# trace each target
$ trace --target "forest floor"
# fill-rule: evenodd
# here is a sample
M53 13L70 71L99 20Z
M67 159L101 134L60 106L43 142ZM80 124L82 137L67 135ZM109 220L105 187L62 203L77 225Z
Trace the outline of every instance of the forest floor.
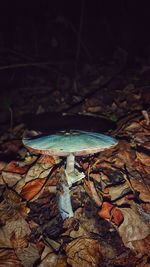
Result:
M94 65L86 64L81 65L77 75L70 77L71 69L66 63L52 64L39 64L36 70L31 65L22 72L22 66L18 66L20 78L24 83L13 91L9 84L2 94L0 121L1 125L0 148L0 267L9 266L19 267L23 266L28 267L32 266L47 267L76 267L107 266L111 267L128 266L146 267L150 266L150 108L150 64L139 60L136 65L127 67L125 51L119 50L111 62ZM72 186L70 192L74 216L63 221L59 209L58 200L61 193L60 176L64 174L65 163L61 158L50 156L45 156L28 151L23 145L22 141L24 130L30 130L46 133L67 128L72 128L96 131L111 135L118 140L117 146L106 151L85 157L77 157L77 161L85 176L81 181ZM17 80L13 76L14 86ZM50 68L51 76L47 74Z

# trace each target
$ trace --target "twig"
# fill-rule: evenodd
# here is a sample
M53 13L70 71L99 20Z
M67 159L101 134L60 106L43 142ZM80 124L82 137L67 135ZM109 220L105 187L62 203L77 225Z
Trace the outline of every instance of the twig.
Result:
M12 69L16 68L25 67L36 66L40 67L39 66L41 67L43 65L53 65L66 64L74 63L72 62L66 61L68 62L62 61L64 62L58 61L59 62L53 61L55 62L41 62L37 63L39 62L29 63L21 63L9 65L4 66L0 67L0 70Z

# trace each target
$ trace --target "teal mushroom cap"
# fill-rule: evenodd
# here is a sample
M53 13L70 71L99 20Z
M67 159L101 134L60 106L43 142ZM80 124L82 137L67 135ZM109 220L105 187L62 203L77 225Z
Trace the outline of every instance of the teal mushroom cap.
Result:
M112 147L116 146L118 142L116 139L110 136L98 133L92 132L81 131L73 130L74 131L66 132L61 132L56 134L37 137L31 138L23 138L23 144L28 148L34 151L42 154L46 154L58 156L67 156L71 154L75 156L82 156L90 154L99 153L97 152L103 151Z
M23 144L32 151L38 153L50 155L55 156L62 156L67 157L66 162L66 167L65 172L67 181L69 186L72 186L72 184L80 180L84 177L84 173L79 173L75 167L75 156L85 156L91 154L97 153L113 147L117 145L118 141L114 138L110 136L98 133L92 132L88 132L76 130L74 130L67 132L61 132L54 135L41 136L32 138L23 138Z

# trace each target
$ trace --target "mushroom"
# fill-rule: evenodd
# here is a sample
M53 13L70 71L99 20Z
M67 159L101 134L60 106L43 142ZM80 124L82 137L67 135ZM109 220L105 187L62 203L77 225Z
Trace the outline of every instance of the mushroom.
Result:
M73 216L69 190L73 184L80 180L84 178L84 173L78 171L75 167L75 156L85 156L91 154L97 153L113 147L118 143L117 140L110 136L98 133L75 130L72 130L68 132L61 132L56 134L37 137L31 138L23 138L23 143L25 146L33 151L43 154L52 155L63 157L67 157L66 162L66 167L65 172L67 184L63 184L63 189L64 193L60 198L61 205L60 209L66 214L62 216L64 218ZM66 201L70 207L68 209L66 206ZM64 194L65 199L62 198ZM65 203L63 206L63 202Z

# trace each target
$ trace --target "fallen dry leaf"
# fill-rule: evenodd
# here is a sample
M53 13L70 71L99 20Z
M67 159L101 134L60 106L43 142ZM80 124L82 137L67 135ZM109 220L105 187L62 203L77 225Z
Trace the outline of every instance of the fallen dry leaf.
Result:
M136 157L135 151L131 149L131 147L129 143L125 141L119 141L118 149L117 154L116 156L115 154L114 162L116 166L122 168L120 167L124 167L124 165L131 167L133 164Z
M146 186L142 180L135 179L131 178L133 179L130 179L131 184L135 191L137 191L139 193L139 197L142 201L146 202L150 202L150 191L148 187Z
M11 218L11 220L7 221L6 222L5 226L4 226L6 231L8 235L9 236L14 238L12 239L21 239L29 235L30 233L31 232L28 224L25 220L25 219L20 216L19 215L17 219Z
M51 267L49 266L54 267L67 267L68 265L65 258L62 256L57 255L57 254L52 253L48 255L47 255L45 259L40 263L39 267Z
M41 191L42 194L42 190L41 190L46 180L47 179L42 179L38 178L40 179L34 179L32 182L32 180L29 182L25 184L25 187L24 185L20 193L20 194L22 197L23 198L27 200L27 201L31 200Z
M136 161L139 160L143 165L150 166L150 156L144 153L140 152L137 152L136 150L136 157L137 155Z
M20 173L15 173L4 171L3 170L0 178L0 184L6 184L11 187L12 187L22 179L22 175L18 174Z
M137 253L141 253L143 255L148 255L149 257L150 247L150 235L149 235L145 238L140 240L132 241L132 245L134 248L134 249Z
M12 161L6 166L5 171L15 173L22 174L26 173L29 167L22 163L23 162L16 161Z
M147 263L147 256L143 256L142 258L136 256L136 254L135 254L130 251L127 251L121 254L122 255L117 256L113 262L114 265L112 266L118 266L125 267L129 266L138 267L149 267Z
M50 163L38 163L38 162L34 164L28 171L25 177L25 182L28 182L38 178L43 178L47 177L51 170L52 164Z
M56 156L55 158L49 155L42 155L38 160L37 162L43 164L50 164L51 166L55 164L56 164Z
M4 227L0 227L0 248L12 248L12 245L10 240L10 236L8 236L7 229Z
M39 265L39 267L65 267L69 266L67 264L66 257L63 256L59 254L54 253L50 248L46 247L43 252L41 256L42 261L41 262Z
M103 258L101 252L101 248L99 242L96 240L88 238L76 238L78 239L74 240L67 245L66 247L66 251L68 258L67 257L67 262L73 267L80 267L78 266L87 267L96 267L102 263L103 262Z
M17 257L15 252L13 251L15 250L10 249L6 249L0 248L0 267L23 267L22 263L21 262Z
M15 250L19 248L24 248L28 246L28 241L27 236L20 237L16 238L16 234L14 233L13 233L10 238L10 241L12 246Z
M40 257L39 252L35 244L31 244L31 242L28 247L24 248L23 249L19 248L16 250L15 251L15 252L17 256L20 260L23 266L28 267L33 267L33 265L38 258Z
M110 214L113 207L114 207L111 203L107 202L103 202L102 206L98 213L98 215L104 219L108 219L109 220L111 215Z
M116 207L114 207L111 211L111 217L110 218L113 223L118 226L123 222L124 218L122 212Z
M142 217L138 212L130 208L120 208L124 218L124 220L120 226L118 228L119 233L125 246L129 247L129 248L134 250L134 247L132 241L142 240L143 239L147 237L150 233L150 226Z
M126 182L124 183L119 185L113 186L111 186L107 187L109 194L109 195L111 199L111 201L114 201L118 198L122 197L126 194L130 192L132 190L129 188L129 184Z
M15 220L15 219L17 220L19 215L20 216L26 217L29 210L26 206L26 203L22 201L21 197L14 192L14 191L6 189L3 194L4 199L0 204L0 220L2 224L5 224L7 220L8 221L12 219Z
M122 222L124 219L122 212L118 208L114 206L110 203L106 202L103 202L102 207L98 213L98 215L104 219L114 223L115 225L119 226Z

